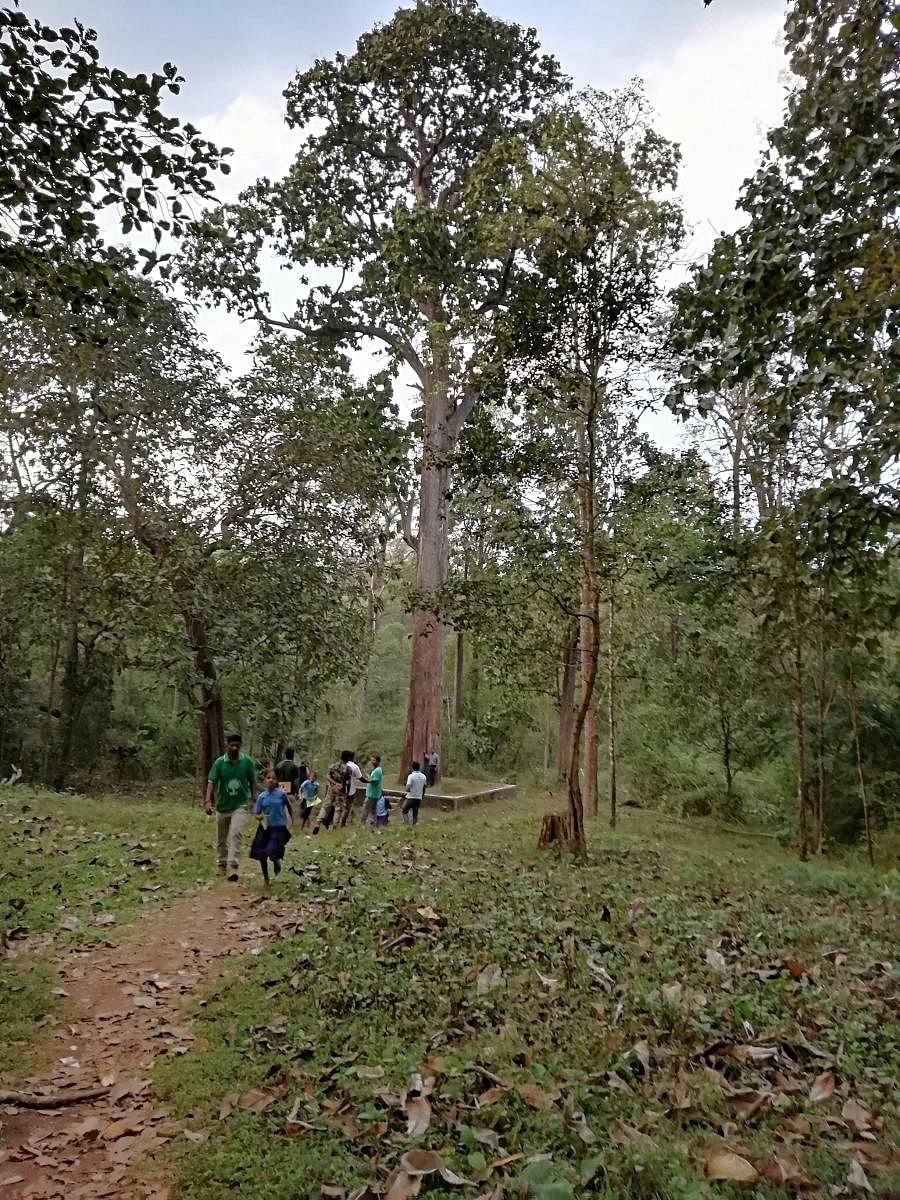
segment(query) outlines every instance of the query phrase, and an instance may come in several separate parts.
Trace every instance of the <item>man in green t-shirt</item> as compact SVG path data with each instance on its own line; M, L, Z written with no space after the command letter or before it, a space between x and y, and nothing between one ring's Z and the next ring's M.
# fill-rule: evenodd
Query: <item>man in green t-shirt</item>
M226 753L215 760L210 769L204 807L208 815L215 809L217 818L217 873L233 881L238 881L238 867L243 831L256 793L256 769L252 759L241 751L241 735L236 733L228 735L226 742Z

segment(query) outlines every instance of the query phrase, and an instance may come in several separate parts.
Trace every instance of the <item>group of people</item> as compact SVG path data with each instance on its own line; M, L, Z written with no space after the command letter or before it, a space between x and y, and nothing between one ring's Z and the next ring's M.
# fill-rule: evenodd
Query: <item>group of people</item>
M236 882L245 827L251 814L258 823L249 854L260 863L265 887L270 884L269 865L277 876L293 829L306 830L315 815L311 835L317 835L321 829L342 828L350 821L360 784L365 788L360 823L382 828L390 822L391 802L384 789L381 759L377 754L370 755L368 776L363 774L352 751L344 751L328 769L323 797L317 775L304 761L296 762L293 748L287 748L281 761L263 772L263 787L257 787L257 763L241 750L241 736L237 732L226 737L226 752L214 761L209 772L204 807L207 814L216 813L217 873ZM425 772L418 760L412 763L401 808L402 820L415 826L427 786L438 776L439 756L432 751L424 758Z

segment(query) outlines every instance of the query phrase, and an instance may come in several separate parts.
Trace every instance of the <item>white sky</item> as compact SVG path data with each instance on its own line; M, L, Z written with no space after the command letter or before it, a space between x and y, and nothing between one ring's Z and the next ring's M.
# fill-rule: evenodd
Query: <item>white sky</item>
M684 160L680 187L692 232L684 261L702 258L716 233L739 224L735 201L741 181L753 171L768 127L781 115L784 61L780 45L784 0L713 0L707 9L700 0L537 0L481 0L488 10L506 19L536 26L544 48L556 54L576 85L611 89L636 75L644 79L660 131L682 145ZM175 61L187 80L182 96L172 102L171 111L197 124L212 141L233 147L232 173L218 190L226 200L262 174L279 178L288 168L298 140L283 124L281 92L294 71L338 50L350 50L358 34L389 17L397 4L392 0L261 0L249 7L240 0L154 0L153 5L124 0L32 0L27 9L47 21L61 23L75 15L98 30L100 51L107 61L131 70L152 70L165 60ZM203 314L200 326L229 365L242 370L253 329L220 310ZM269 281L275 303L292 308L290 277L271 272ZM651 419L654 436L668 445L679 439L674 423L664 414Z

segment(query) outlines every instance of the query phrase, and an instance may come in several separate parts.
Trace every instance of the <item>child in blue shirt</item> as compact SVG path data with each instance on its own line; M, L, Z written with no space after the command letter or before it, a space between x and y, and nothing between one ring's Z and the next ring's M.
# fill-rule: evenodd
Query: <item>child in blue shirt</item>
M312 808L318 801L320 787L315 771L309 771L308 777L300 784L300 806L299 813L301 829L305 829L308 825Z
M268 863L271 859L275 875L279 874L286 845L291 836L288 825L292 812L288 796L278 785L276 772L270 768L264 775L265 788L259 792L253 810L254 815L259 823L249 855L260 862L265 886L269 885Z

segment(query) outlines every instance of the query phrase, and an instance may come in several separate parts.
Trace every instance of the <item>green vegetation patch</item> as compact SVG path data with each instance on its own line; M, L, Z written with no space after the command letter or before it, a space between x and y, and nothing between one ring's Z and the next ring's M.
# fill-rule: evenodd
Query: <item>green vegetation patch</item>
M469 1198L506 1186L516 1195L561 1200L576 1195L683 1198L729 1193L735 1173L752 1177L757 1195L784 1194L777 1180L842 1184L857 1168L885 1195L898 1183L888 1135L898 1127L894 1082L900 1073L893 938L898 904L890 887L831 886L833 875L860 880L863 873L808 867L800 887L794 865L777 847L669 826L658 836L649 818L629 816L624 835L593 831L593 861L583 868L535 850L538 802L523 801L453 817L429 817L415 832L394 825L381 837L358 828L339 838L296 840L272 903L303 896L333 901L333 914L269 948L206 997L195 1018L206 1049L160 1065L157 1083L191 1128L176 1154L178 1197L205 1200L238 1190L264 1200L340 1194L328 1189L388 1188L394 1198L439 1189ZM820 869L828 886L812 886Z

